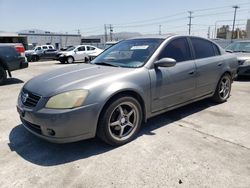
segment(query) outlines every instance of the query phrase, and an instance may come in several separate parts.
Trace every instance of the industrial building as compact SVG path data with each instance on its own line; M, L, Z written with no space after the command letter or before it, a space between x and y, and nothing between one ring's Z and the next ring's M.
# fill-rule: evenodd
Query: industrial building
M77 45L81 44L81 35L79 34L68 34L56 33L48 31L36 30L26 30L18 32L18 35L21 37L27 37L27 41L29 48L31 48L38 45L42 45L49 44L53 45L56 49L59 49L63 47Z

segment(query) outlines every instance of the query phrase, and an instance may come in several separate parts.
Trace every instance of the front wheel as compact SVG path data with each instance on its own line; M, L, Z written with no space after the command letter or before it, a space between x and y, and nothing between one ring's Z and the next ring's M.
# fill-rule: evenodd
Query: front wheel
M135 137L137 132L139 131L142 121L142 111L141 106L138 101L134 98L132 97L124 96L113 101L109 104L107 108L101 116L99 123L98 122L97 136L107 143L111 145L117 146L122 145L131 141Z
M213 97L212 96L213 101L220 103L222 103L226 101L227 101L227 100L230 96L232 80L230 75L228 74L224 74L220 79Z
M74 62L74 61L73 57L67 57L67 63L70 64Z

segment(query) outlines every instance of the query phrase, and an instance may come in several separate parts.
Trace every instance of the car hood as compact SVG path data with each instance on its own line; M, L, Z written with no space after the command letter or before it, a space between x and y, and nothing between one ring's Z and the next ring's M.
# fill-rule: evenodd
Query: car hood
M245 60L250 59L250 53L246 53L238 52L240 53L236 52L238 53L233 53L236 55L237 59L243 61L241 60Z
M64 54L62 55L72 54L74 52L72 51L61 51L57 53L61 55Z
M36 52L33 50L27 50L26 49L25 54L30 54Z
M112 77L118 75L120 76L129 72L133 71L133 69L107 66L103 66L87 64L82 64L80 65L74 65L64 68L55 70L35 77L26 83L24 87L26 89L29 91L44 97L49 97L62 92L77 89L86 89L85 87L89 85L100 81L104 78Z

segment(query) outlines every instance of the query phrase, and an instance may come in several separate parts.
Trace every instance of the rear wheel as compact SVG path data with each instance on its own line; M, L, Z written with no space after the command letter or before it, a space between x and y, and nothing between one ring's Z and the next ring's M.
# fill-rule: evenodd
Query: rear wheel
M0 85L3 85L7 78L7 74L5 70L1 65L0 68Z
M67 63L71 64L71 63L75 62L74 61L73 57L69 56L71 57L67 57Z
M218 84L215 92L213 97L211 98L216 102L221 103L227 101L227 100L230 96L232 80L230 75L228 74L224 74L221 78Z
M114 146L122 145L129 142L130 141L135 137L140 128L142 120L142 110L140 105L138 101L132 97L130 97L124 96L113 101L109 104L107 108L101 116L100 120L98 125L97 136L107 143L111 145L116 145Z

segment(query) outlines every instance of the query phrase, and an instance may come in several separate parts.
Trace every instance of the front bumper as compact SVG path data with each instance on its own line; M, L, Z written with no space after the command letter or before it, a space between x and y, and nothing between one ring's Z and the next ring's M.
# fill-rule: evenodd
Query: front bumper
M67 56L59 56L58 59L60 62L66 62L67 58Z
M239 76L250 76L250 65L241 65L240 67L239 65L238 71L237 71Z
M31 108L24 106L21 101L19 96L18 101L17 108L20 118L24 127L33 134L41 138L51 142L58 143L64 143L73 142L86 139L95 137L95 135L98 119L98 110L99 108L97 104L94 104L74 109L69 109L59 110L42 108L38 110L37 107Z

